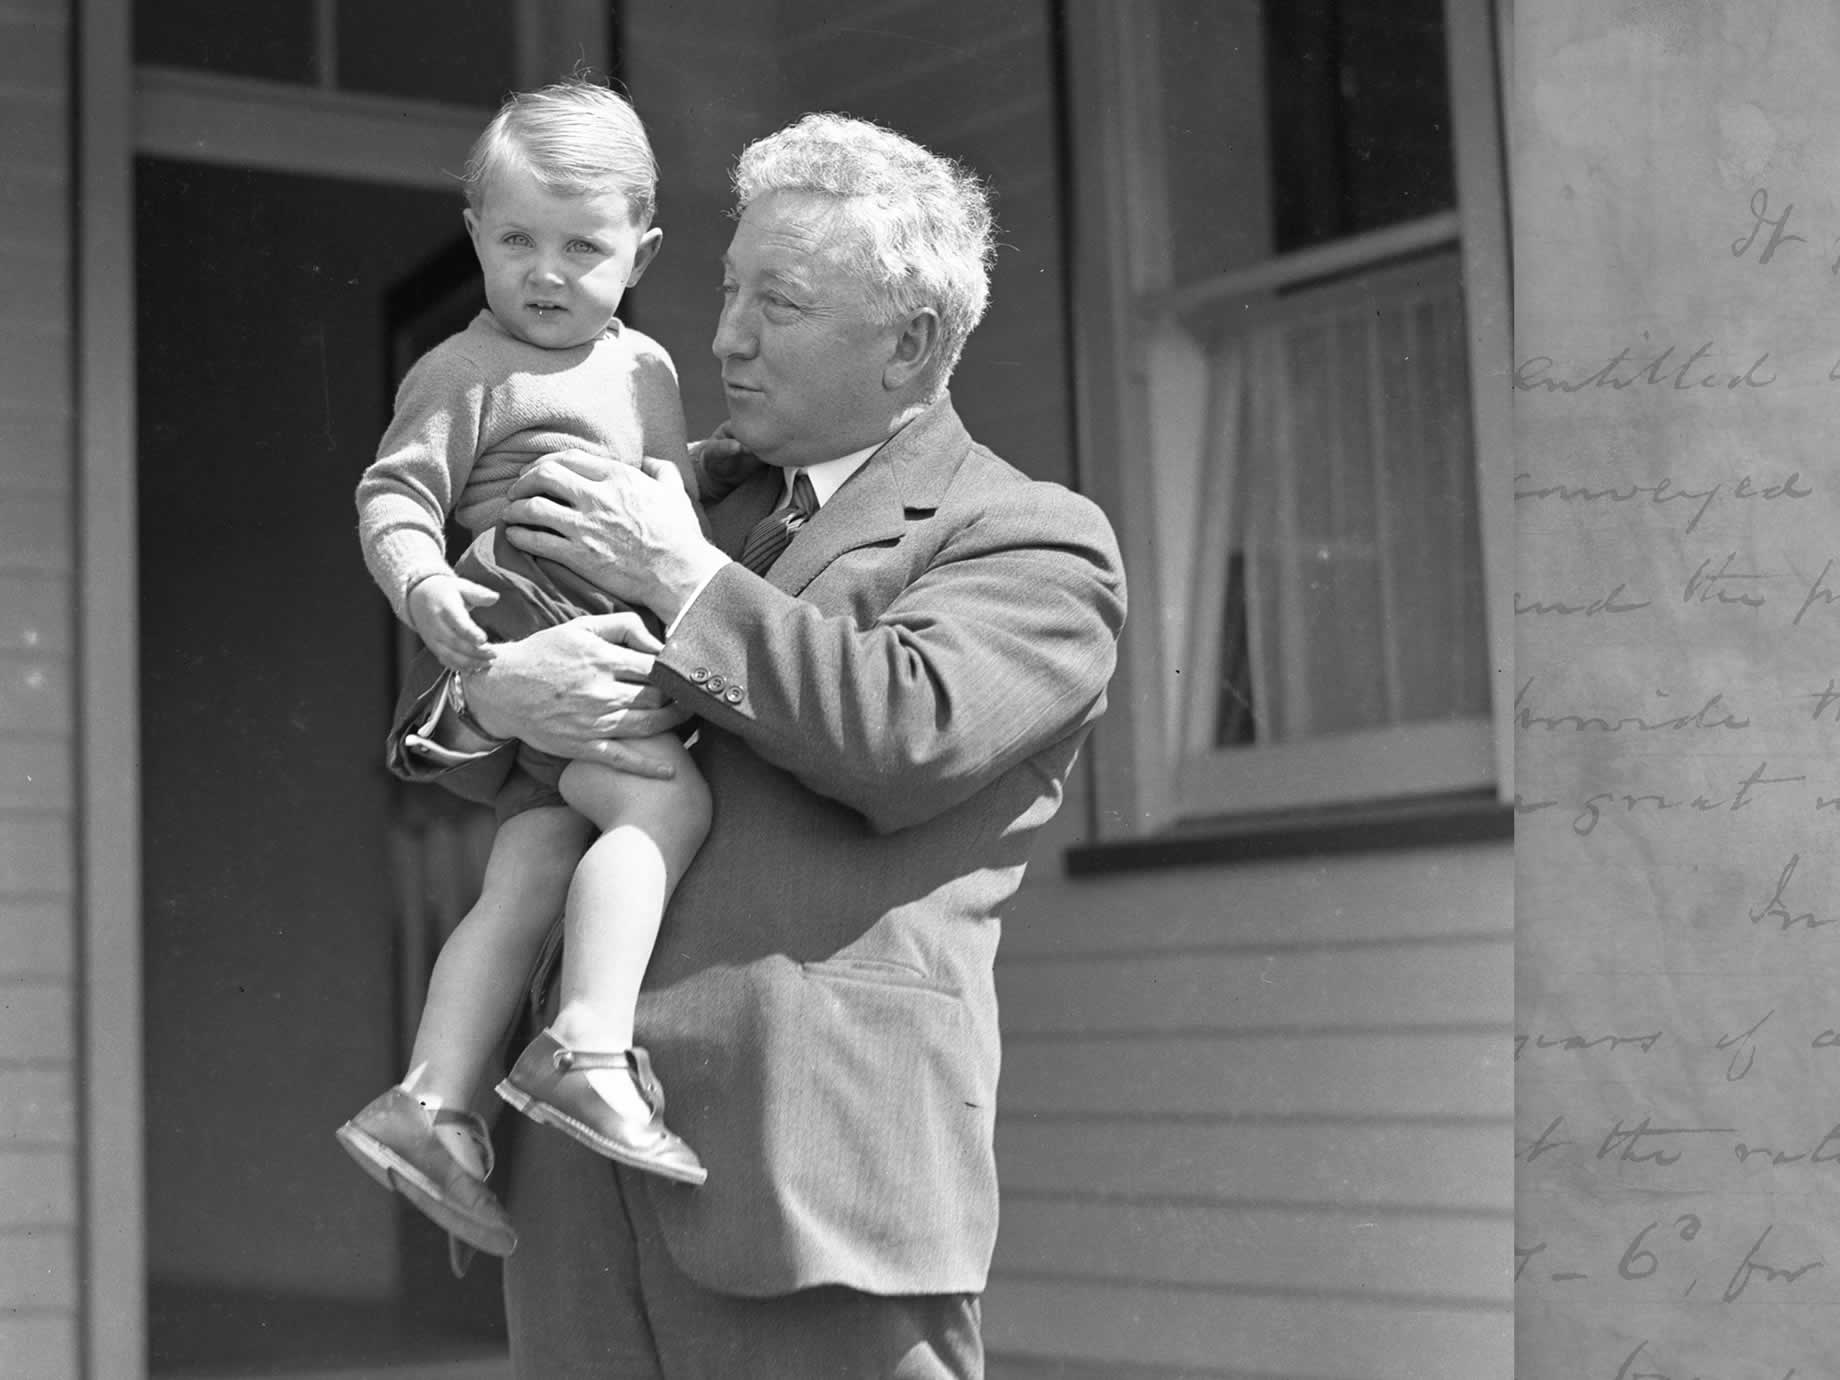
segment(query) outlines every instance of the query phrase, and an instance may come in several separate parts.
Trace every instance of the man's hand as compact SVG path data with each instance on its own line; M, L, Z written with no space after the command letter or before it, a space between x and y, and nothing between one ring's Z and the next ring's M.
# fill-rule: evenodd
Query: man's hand
M660 644L634 612L583 617L496 647L490 666L466 680L467 705L482 729L496 738L518 738L538 750L572 759L598 762L637 775L666 780L674 774L669 764L642 755L618 740L648 737L671 730L690 716L647 682Z
M503 514L512 544L531 554L558 561L613 597L647 608L668 625L726 557L704 538L676 466L647 456L637 466L615 465L597 480L583 476L570 453L546 457L525 470L507 490L512 501Z
M724 421L709 438L691 443L688 448L697 482L700 500L706 505L716 504L737 488L764 464L730 434L730 422Z
M457 671L474 671L489 665L494 655L484 632L472 618L469 609L493 605L500 596L486 587L451 574L437 574L418 581L410 591L406 603L410 622L427 647L446 668Z

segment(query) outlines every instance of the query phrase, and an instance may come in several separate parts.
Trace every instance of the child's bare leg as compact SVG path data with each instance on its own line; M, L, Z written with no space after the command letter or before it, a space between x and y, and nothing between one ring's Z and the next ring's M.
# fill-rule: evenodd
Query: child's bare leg
M507 1027L515 1017L535 953L562 908L573 869L591 833L588 821L571 809L557 806L528 810L505 821L495 835L480 898L443 945L433 971L403 1087L428 1105L470 1109ZM441 1126L436 1133L470 1171L481 1172L484 1160L470 1135L458 1127Z
M550 1032L569 1049L622 1052L634 1044L634 1013L641 982L655 944L667 900L708 832L711 805L707 787L680 740L665 734L631 743L637 750L673 763L678 773L670 780L643 779L594 763L574 762L563 773L560 789L571 805L602 831L575 868L566 903L560 1010ZM650 1113L631 1078L619 1070L586 1072L590 1084L616 1111L643 1121Z

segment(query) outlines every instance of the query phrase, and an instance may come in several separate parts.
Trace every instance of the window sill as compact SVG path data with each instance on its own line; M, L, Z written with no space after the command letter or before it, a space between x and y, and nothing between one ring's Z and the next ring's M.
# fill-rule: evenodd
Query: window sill
M1154 837L1078 846L1066 852L1066 875L1070 878L1182 866L1223 865L1361 852L1406 850L1513 840L1514 810L1491 792L1472 792L1422 799L1271 813L1256 816L1190 821Z

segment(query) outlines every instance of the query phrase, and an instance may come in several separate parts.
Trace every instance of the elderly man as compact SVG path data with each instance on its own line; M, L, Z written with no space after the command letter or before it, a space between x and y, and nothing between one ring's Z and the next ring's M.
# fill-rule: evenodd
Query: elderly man
M1093 505L1058 486L1029 480L969 437L945 392L949 376L986 303L992 227L982 188L957 165L862 121L811 115L743 152L736 175L740 219L724 262L723 305L716 336L734 440L764 463L713 509L707 541L680 486L657 464L591 479L552 458L519 480L514 541L656 615L668 632L661 645L629 615L581 621L508 645L460 687L471 730L569 755L620 760L619 737L657 732L677 707L701 720L696 756L714 796L714 826L671 903L639 1006L638 1030L671 1097L671 1123L703 1157L709 1182L695 1189L616 1168L554 1132L515 1125L506 1199L521 1239L506 1268L513 1353L519 1377L838 1378L980 1376L979 1310L998 1220L992 1137L1000 1052L993 971L1000 911L1019 885L1032 837L1060 805L1064 779L1103 702L1125 606L1120 561L1107 521ZM443 680L403 720L434 731L399 736L399 763L426 776L453 769L460 789L485 790L505 756L458 723Z

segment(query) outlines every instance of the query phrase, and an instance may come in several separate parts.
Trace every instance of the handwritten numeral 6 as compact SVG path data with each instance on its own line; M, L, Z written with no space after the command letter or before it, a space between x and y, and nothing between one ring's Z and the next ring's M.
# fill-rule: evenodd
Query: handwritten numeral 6
M1631 1240L1618 1266L1618 1274L1625 1279L1646 1279L1656 1272L1659 1262L1655 1253L1643 1247L1643 1242L1649 1233L1660 1224L1657 1220L1642 1228ZM1693 1241L1701 1227L1701 1219L1692 1214L1684 1214L1675 1221L1681 1241Z

